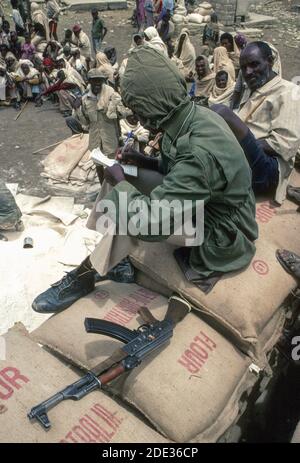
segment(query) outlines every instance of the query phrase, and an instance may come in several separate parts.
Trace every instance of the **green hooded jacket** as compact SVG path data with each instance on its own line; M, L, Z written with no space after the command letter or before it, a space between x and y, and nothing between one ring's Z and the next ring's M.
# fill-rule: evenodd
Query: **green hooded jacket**
M119 207L118 192L127 192L128 202L141 199L149 209L152 200L192 200L194 206L198 200L204 200L204 241L202 245L191 247L190 266L203 277L208 277L214 272L228 272L238 270L249 264L255 252L254 240L258 237L258 230L255 218L255 201L251 185L251 172L243 151L227 124L220 116L208 109L193 104L188 97L185 82L171 61L158 51L146 46L136 48L131 54L121 84L122 97L125 104L146 122L146 126L156 127L162 130L164 134L161 143L161 169L165 176L162 184L154 189L149 196L143 195L127 181L120 182L106 198L114 201L117 211ZM148 233L136 236L145 241L160 241L168 237L165 235L153 236ZM128 219L134 213L127 211Z

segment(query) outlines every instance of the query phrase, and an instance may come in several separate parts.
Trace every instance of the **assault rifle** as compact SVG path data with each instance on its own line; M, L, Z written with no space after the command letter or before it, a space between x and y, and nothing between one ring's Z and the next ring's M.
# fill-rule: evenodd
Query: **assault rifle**
M164 344L172 337L174 327L191 309L190 305L185 301L176 296L172 296L169 301L168 309L164 320L160 321L156 319L146 307L141 307L138 312L145 323L140 326L137 330L131 330L118 324L104 320L90 318L86 318L84 323L86 332L107 335L123 342L125 345L115 351L110 358L101 363L87 373L80 379L40 404L32 408L28 415L29 420L37 419L46 431L51 427L47 412L64 400L79 400L91 392L102 387L126 372L135 368L151 353L159 348Z

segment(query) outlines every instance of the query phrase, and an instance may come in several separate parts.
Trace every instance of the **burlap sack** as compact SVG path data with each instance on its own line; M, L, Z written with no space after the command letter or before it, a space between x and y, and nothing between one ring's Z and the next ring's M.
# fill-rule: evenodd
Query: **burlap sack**
M121 394L123 400L133 405L143 413L155 426L160 432L176 442L185 442L193 440L199 442L215 442L237 418L239 414L239 400L243 392L251 388L257 379L256 375L250 372L249 367L251 363L250 359L238 352L227 340L206 324L194 314L190 314L176 328L173 339L167 348L161 351L160 355L146 361L142 366L131 373L125 381Z
M292 438L291 443L300 443L300 420L295 430Z
M80 135L69 137L57 146L47 157L42 163L44 167L43 177L44 176L54 179L59 179L68 180L71 173L88 150L89 136L88 134L80 134Z
M299 206L286 199L282 206L278 207L273 203L267 200L257 202L256 215L257 222L259 226L259 236L273 244L278 248L288 249L300 255L300 241L299 237L300 223L300 214L297 210ZM297 187L300 187L300 175L297 171L293 171L290 181L290 184Z
M199 318L198 314L190 314L174 329L174 335L169 344L149 359L127 377L123 377L125 381L112 385L115 393L122 396L124 400L130 402L148 418L158 430L173 440L180 441L193 440L214 442L238 419L240 411L239 402L241 395L257 381L256 375L248 370L251 360L240 353L223 337ZM129 320L121 317L129 315L124 305L122 313L120 299L125 291L127 304L134 294L142 294L136 285L123 285L112 282L100 284L94 294L80 300L71 308L53 317L30 335L37 341L60 353L67 359L80 366L90 368L113 352L120 344L116 341L103 336L84 333L83 322L85 317L101 317L113 320L134 328L140 323L136 315ZM281 332L283 314L278 313L266 331L261 343L268 348L273 347ZM167 307L167 300L160 296L146 304L157 318L162 319ZM127 287L134 287L130 297ZM100 307L102 297L104 307Z
M0 360L0 443L9 442L13 443L22 442L50 442L85 443L96 442L100 443L155 442L166 442L166 440L137 418L100 391L95 391L79 401L65 401L54 408L48 413L53 427L46 433L37 421L31 423L27 417L27 413L31 408L71 383L79 379L78 375L50 354L45 351L29 339L22 325L9 331L2 339L2 347L6 343L6 360Z
M133 330L143 323L142 319L136 315L138 309L142 306L147 306L156 318L162 319L165 313L167 302L165 298L157 293L134 284L127 284L105 281L98 284L94 292L78 301L67 310L52 317L29 335L33 340L49 347L53 350L60 353L67 359L80 367L89 368L93 367L108 357L120 346L121 342L103 335L89 333L85 333L84 322L85 317L100 318L120 324Z
M236 350L227 340L201 320L197 315L189 314L183 322L177 326L171 344L157 357L144 363L143 368L132 372L126 380L122 390L122 398L142 412L155 426L160 432L176 442L215 442L232 426L236 423L241 414L245 411L249 394L257 380L259 369L251 361ZM284 320L283 314L278 312L268 324L262 334L260 340L265 353L269 352L280 336ZM265 388L272 375L271 371L266 364L264 375ZM159 384L159 396L153 395L154 384Z
M289 307L281 306L268 323L262 332L259 338L259 343L263 352L267 354L271 351L281 336L283 327L286 320L286 309ZM164 295L167 297L170 297L172 293L169 289L161 285L141 271L137 271L136 276L136 280L137 284L141 286ZM205 317L202 312L200 316L200 311L194 311L205 321L209 323L211 319ZM222 334L226 335L226 332ZM211 325L215 325L214 323Z
M20 218L21 218L22 214L16 202L14 197L2 179L0 177L0 230L9 229L15 227Z
M200 24L203 22L203 17L201 14L193 13L192 13L187 15L187 19L189 23L193 23Z
M194 285L186 280L173 256L174 248L164 243L140 243L130 257L135 266L161 285L184 296L192 303L194 308L209 317L212 323L217 327L226 331L226 335L234 344L260 364L264 363L259 338L263 330L279 308L282 302L297 285L294 279L286 273L277 261L275 254L277 246L270 241L259 239L256 244L257 249L256 254L247 269L241 272L224 277L220 280L212 291L206 295Z

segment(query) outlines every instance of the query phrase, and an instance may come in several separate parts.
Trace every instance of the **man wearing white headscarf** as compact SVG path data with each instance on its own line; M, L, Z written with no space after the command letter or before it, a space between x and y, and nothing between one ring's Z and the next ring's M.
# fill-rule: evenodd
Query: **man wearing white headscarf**
M168 56L167 47L159 36L157 29L155 27L151 26L151 27L146 28L144 32L145 39L148 45L158 50L164 54L166 56Z
M45 14L37 3L33 2L32 4L31 2L31 15L33 24L37 23L42 25L41 26L44 28L45 32L45 36L47 43L50 39L50 36L48 19L47 18Z
M195 49L190 40L189 36L189 32L187 28L182 29L182 30L175 47L175 56L181 60L183 64L184 68L184 73L185 77L189 76L189 75L194 73L196 56Z

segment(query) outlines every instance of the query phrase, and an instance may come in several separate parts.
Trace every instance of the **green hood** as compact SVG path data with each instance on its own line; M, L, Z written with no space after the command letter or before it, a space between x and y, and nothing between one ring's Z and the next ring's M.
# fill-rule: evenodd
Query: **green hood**
M121 93L124 103L139 116L146 121L145 126L159 129L163 123L167 122L178 109L190 102L187 92L186 84L184 79L180 74L172 61L150 46L146 45L135 49L130 54L124 75L121 81Z

